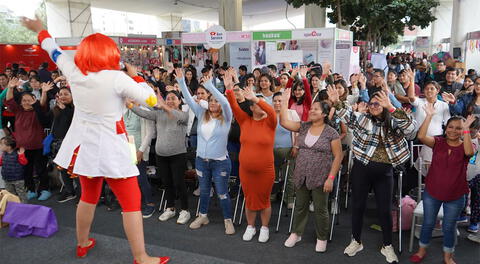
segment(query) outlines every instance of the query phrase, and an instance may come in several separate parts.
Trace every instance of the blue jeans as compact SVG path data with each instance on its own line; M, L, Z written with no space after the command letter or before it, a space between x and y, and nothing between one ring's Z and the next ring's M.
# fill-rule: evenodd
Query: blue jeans
M465 200L465 196L453 201L445 202L438 200L429 195L425 190L423 194L424 217L419 242L420 247L428 247L432 234L433 229L436 223L438 212L443 203L443 212L444 214L442 222L442 231L444 236L443 245L443 251L449 253L454 252L456 233L456 221L464 207Z
M228 184L231 168L231 162L229 158L220 161L218 160L205 159L198 157L196 159L196 167L200 188L200 205L199 212L202 214L207 214L210 200L210 193L212 182L215 184L215 189L219 199L223 214L224 219L232 219L232 209L230 197L228 191Z
M137 165L137 167L139 171L138 181L139 185L143 198L143 202L146 204L150 204L154 203L154 199L152 193L151 186L146 172L147 170L147 162L142 160Z

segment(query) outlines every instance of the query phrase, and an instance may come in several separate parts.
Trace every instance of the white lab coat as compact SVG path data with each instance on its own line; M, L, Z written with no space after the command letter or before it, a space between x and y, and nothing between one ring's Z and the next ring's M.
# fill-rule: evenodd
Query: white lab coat
M126 134L121 130L122 117L126 109L125 104L125 98L130 98L146 106L148 99L155 95L153 90L144 83L137 83L123 72L116 70L105 70L85 75L77 68L72 58L61 51L52 38L45 38L40 45L49 53L65 76L71 88L75 109L72 122L54 162L63 168L68 168L72 160L75 148L80 147L72 172L77 175L93 177L124 178L139 175L138 170L133 161ZM61 54L54 57L56 48Z

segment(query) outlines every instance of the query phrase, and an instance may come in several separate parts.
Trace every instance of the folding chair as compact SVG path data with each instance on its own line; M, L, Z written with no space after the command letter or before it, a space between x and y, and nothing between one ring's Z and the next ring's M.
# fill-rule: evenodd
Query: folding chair
M162 193L159 206L159 212L161 212L165 210L166 209L166 205L167 203L166 199L163 198L165 198L165 194L166 190L164 188L162 189L161 190ZM161 206L163 205L164 207Z
M232 218L233 222L234 224L235 222L238 209L239 201L239 200L242 190L241 182L240 181L239 188L237 194L236 203L234 211L233 220ZM239 225L241 221L242 220L239 220ZM243 209L243 206L242 207Z
M334 180L336 181L335 186L335 192L334 197L331 202L331 209L332 219L330 229L330 235L329 240L331 241L333 236L333 232L335 223L335 219L338 214L339 214L340 210L339 203L339 199L340 191L339 191L341 183L341 172L342 168L341 166L338 173L338 177Z
M345 199L345 209L349 208L348 207L349 193L350 186L349 183L353 165L353 151L350 147L347 168L347 178L346 182Z
M282 213L282 211L285 195L287 184L288 179L288 175L290 163L287 159L286 161L286 165L287 163L285 174L281 200L279 208L277 223L275 232L278 232L279 230L280 221Z
M399 209L398 218L399 216L398 223L398 230L399 242L398 246L399 248L398 250L400 254L402 251L402 206L401 202L402 200L402 196L403 176L403 172L401 171L399 172L398 183L398 211Z

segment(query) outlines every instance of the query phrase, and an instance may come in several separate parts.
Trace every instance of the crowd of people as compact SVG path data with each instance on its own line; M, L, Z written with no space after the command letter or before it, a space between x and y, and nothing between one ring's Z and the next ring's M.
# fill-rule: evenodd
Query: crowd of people
M352 212L352 240L343 253L353 258L362 248L362 227L368 194L373 190L383 237L381 252L389 263L399 262L392 244L392 208L394 204L394 173L405 165L425 168L423 197L424 216L418 250L410 259L414 263L422 262L434 229L439 209L443 204L444 262L453 263L457 221L468 221L469 238L480 244L478 233L480 218L480 163L477 159L478 140L480 125L480 79L473 68L465 71L448 66L442 61L433 64L426 59L415 59L409 53L390 57L388 69L375 69L368 63L364 72L345 77L332 71L329 63L304 65L293 67L287 62L281 70L274 65L249 71L245 65L235 68L208 62L201 71L190 65L174 65L168 68L154 66L134 74L128 68L124 76L142 75L159 102L152 108L133 98L125 98L123 120L116 124L117 134L125 133L136 152L133 156L139 172L138 181L142 199L142 216L147 219L153 215L158 204L147 171L150 165L155 166L165 192L166 208L159 217L160 222L177 217L177 224L188 224L191 229L203 228L209 224L208 212L212 193L218 198L225 222L225 235L236 233L232 220L232 194L241 191L245 198L247 226L242 239L249 242L257 234L256 217L260 216L261 224L257 241L264 243L269 240L269 224L272 211L271 202L278 197L281 182L285 180L287 188L283 198L287 208L295 208L292 232L285 242L285 247L291 248L301 241L308 219L309 211L313 212L317 240L315 251L326 252L329 226L328 200L338 174L352 150L353 166L351 170ZM100 160L102 156L116 157L117 153L111 151L101 152L93 146L77 147L74 142L62 142L69 130L73 121L80 112L83 118L90 119L85 109L78 110L77 100L86 100L72 96L70 73L49 70L46 62L37 70L28 71L14 63L0 74L1 138L0 145L3 153L0 159L2 178L7 190L18 195L23 202L50 199L53 189L49 172L62 144L73 151ZM87 183L67 166L58 166L64 187L57 199L61 203L85 196L80 187ZM185 180L186 171L194 171L198 186L199 212L193 221L188 189ZM417 155L410 152L409 141L421 142L423 146ZM100 85L91 89L100 96L107 96ZM60 160L63 165L86 161L71 160ZM419 158L417 164L410 164L411 154ZM114 174L123 167L119 164L108 172ZM230 184L232 178L236 179L236 184Z

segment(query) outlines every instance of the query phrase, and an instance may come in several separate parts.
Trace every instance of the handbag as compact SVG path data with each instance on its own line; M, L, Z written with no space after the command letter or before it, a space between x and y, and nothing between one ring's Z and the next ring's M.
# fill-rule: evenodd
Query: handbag
M10 224L8 235L11 237L15 237L19 238L31 235L47 238L58 232L58 226L56 216L51 208L39 205L15 203L9 203L2 221Z
M47 135L42 142L43 146L43 154L44 156L50 154L51 152L51 145L54 139L53 134L51 133Z
M0 228L2 228L8 226L8 223L3 222L3 219L2 219L8 205L14 202L16 203L20 203L20 201L19 197L5 190L1 190L3 191L0 191Z

